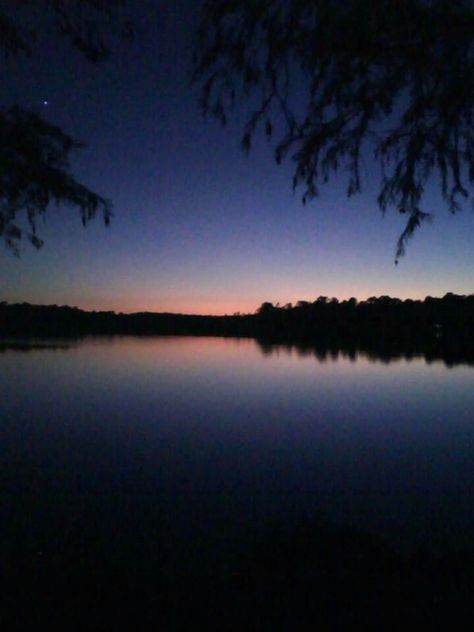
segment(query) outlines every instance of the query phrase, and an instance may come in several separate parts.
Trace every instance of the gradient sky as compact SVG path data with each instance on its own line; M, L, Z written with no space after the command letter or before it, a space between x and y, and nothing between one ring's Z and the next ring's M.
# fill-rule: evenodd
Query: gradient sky
M243 118L239 113L225 130L212 120L204 120L197 105L197 91L190 86L191 53L198 3L192 0L158 1L147 0L134 4L142 11L132 15L136 26L135 42L116 45L110 61L97 67L90 65L66 44L51 37L41 43L32 61L4 60L3 105L16 102L33 107L88 145L74 158L74 171L86 184L114 202L114 219L108 229L99 218L83 229L77 210L53 207L37 228L46 244L39 252L24 243L19 260L2 247L0 254L0 300L74 305L84 309L103 309L128 312L145 310L217 314L254 311L264 300L283 303L314 299L321 295L363 299L377 294L417 298L451 292L466 294L474 292L474 215L469 209L452 218L433 189L427 192L424 208L433 212L436 220L416 233L398 267L394 265L395 242L404 225L404 218L391 211L383 217L375 204L376 188L370 176L376 167L367 161L364 193L347 201L342 177L326 186L320 198L303 207L300 193L291 190L291 162L277 168L267 141L261 137L247 158L239 148Z

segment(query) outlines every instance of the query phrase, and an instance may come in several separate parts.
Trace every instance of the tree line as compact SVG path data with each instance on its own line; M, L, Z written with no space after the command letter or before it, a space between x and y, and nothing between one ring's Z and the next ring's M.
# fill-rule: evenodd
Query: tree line
M349 342L378 339L388 341L474 341L474 295L458 295L449 293L441 298L427 297L423 300L401 299L387 296L371 297L363 301L352 298L342 301L322 296L312 302L303 300L282 306L268 302L263 302L254 314L237 314L225 316L210 316L144 312L127 314L110 311L87 311L67 306L0 303L0 336L27 335L139 334L174 335L214 335L251 336L269 340L337 340Z
M263 331L278 337L287 333L300 339L307 338L336 337L350 340L366 336L388 340L403 339L407 340L441 338L445 340L457 338L469 339L474 331L474 295L456 295L448 292L443 298L427 297L423 300L401 299L388 296L370 297L366 300L358 302L354 297L343 301L322 296L312 302L299 300L295 305L289 304L281 306L266 302L262 304L257 313L258 318L264 323Z

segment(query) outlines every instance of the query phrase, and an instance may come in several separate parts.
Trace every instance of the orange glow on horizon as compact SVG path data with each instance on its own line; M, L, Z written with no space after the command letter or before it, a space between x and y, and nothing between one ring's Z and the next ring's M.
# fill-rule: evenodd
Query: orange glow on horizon
M195 302L191 300L187 301L184 299L170 302L140 301L130 301L124 302L88 300L82 301L76 306L87 311L111 311L128 314L141 312L168 313L191 315L213 315L218 316L238 314L253 314L259 307L260 303L237 301L230 302L217 300L201 301Z
M315 293L311 296L303 294L282 299L280 293L268 291L269 296L258 300L240 300L236 298L230 300L215 298L176 297L164 299L163 301L151 300L138 300L116 301L110 298L101 300L97 297L78 302L74 301L64 303L88 311L111 311L128 314L140 312L169 313L191 315L211 315L215 316L232 315L237 313L244 314L254 314L262 303L266 301L282 306L288 303L295 305L300 300L311 302L315 301L319 296L335 297L341 302L354 296L360 303L372 296L388 295L394 298L418 300L424 300L427 295L419 292L387 293L361 292ZM443 292L430 295L440 298L445 294Z

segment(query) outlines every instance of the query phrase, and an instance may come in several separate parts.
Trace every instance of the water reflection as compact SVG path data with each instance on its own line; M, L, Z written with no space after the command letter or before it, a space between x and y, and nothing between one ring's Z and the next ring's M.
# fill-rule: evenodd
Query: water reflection
M69 350L79 343L70 339L0 339L0 353L8 351L28 352L32 351L57 350Z
M19 351L69 350L84 344L100 349L106 343L108 347L119 346L122 351L125 345L132 345L134 357L138 352L145 356L153 353L158 343L160 347L160 357L166 356L168 362L180 362L187 356L191 357L197 353L203 359L227 354L230 347L250 350L257 346L263 357L286 355L290 357L294 354L300 358L314 357L318 362L323 363L330 361L347 360L354 363L358 360L366 360L370 362L388 364L396 362L423 359L427 364L441 362L448 368L459 365L474 366L474 355L470 350L460 346L444 344L440 341L404 344L374 339L370 345L341 340L268 340L264 339L202 336L145 336L87 336L83 337L0 339L0 352Z
M388 354L381 359L361 350L261 344L251 339L201 338L118 338L87 339L58 353L54 344L25 355L11 348L0 356L0 447L3 515L11 517L0 528L4 542L21 535L31 547L87 547L84 533L108 550L157 562L166 558L168 568L189 562L189 549L216 562L223 550L236 550L247 532L271 525L296 523L304 514L340 524L348 524L394 541L423 542L443 534L468 544L474 531L474 509L470 500L474 491L473 369L462 364L447 372L445 361L430 363L426 356ZM154 546L156 533L161 533L166 551ZM131 534L140 533L139 544Z
M345 345L341 341L329 343L324 341L314 342L303 341L277 342L258 339L257 343L263 356L268 356L283 354L291 355L295 353L302 358L312 356L319 362L336 361L340 359L347 359L354 362L358 359L366 359L371 362L380 362L386 364L401 361L408 361L423 358L428 365L434 362L443 362L447 368L460 365L474 366L474 358L472 353L468 350L461 348L442 346L441 344L429 346L425 344L418 347L414 346L387 345L386 341L379 345L375 339L371 346L355 346L352 342Z
M169 577L181 574L225 573L257 558L273 577L278 554L269 561L248 552L262 551L262 540L269 543L269 532L285 533L280 549L292 551L296 530L306 515L319 542L334 542L331 524L352 527L401 550L448 542L455 548L474 545L474 470L474 396L472 367L459 363L448 372L446 361L431 362L427 355L386 353L380 358L367 350L331 346L271 345L248 339L165 337L122 338L88 338L68 347L34 345L33 353L20 353L12 347L0 354L0 514L1 559L13 560L9 567L37 567L40 562L56 568L82 568L90 574L103 567L129 569ZM322 552L303 540L298 553L301 564ZM335 544L334 559L342 559L346 545Z

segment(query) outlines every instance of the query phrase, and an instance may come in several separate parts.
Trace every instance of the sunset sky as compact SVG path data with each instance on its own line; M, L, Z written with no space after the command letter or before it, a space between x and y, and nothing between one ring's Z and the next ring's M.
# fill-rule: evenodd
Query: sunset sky
M99 218L83 229L77 210L53 207L37 228L46 245L38 252L24 243L19 260L2 246L0 253L0 301L74 305L86 309L102 309L128 312L145 310L217 314L254 311L264 301L285 303L325 296L362 299L379 294L417 298L451 292L466 294L474 292L474 214L468 209L452 218L433 188L427 192L424 209L435 213L434 223L424 226L410 243L406 256L394 266L395 243L405 221L392 210L383 217L376 205L376 166L366 161L364 193L347 201L343 176L326 186L320 198L303 207L300 193L291 190L292 164L276 167L270 146L262 136L247 158L239 149L243 118L240 111L225 129L201 116L197 103L197 90L190 85L192 40L197 18L197 1L155 2L148 0L136 4L143 12L131 15L137 25L135 41L116 45L110 61L95 68L84 61L65 43L52 38L42 42L32 60L4 60L3 105L18 103L33 107L88 145L75 156L74 171L86 184L114 202L114 219L107 229Z

